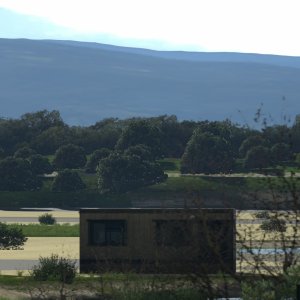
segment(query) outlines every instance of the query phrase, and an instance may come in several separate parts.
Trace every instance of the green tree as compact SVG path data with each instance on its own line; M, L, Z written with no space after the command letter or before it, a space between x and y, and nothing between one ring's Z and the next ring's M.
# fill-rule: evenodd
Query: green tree
M273 145L271 149L271 156L273 163L280 163L285 161L289 161L292 159L292 155L290 146L288 144L282 143L278 143L274 145Z
M124 129L116 146L116 150L125 150L129 147L142 144L149 147L151 151L155 157L161 157L162 153L162 148L161 144L162 140L162 134L158 126L152 124L148 121L143 119L139 119L135 120L132 120L125 129Z
M245 159L244 165L246 169L254 169L258 168L259 169L264 168L270 166L271 162L271 154L269 149L265 147L261 146L257 146L252 148L247 152Z
M28 158L33 155L37 153L32 149L28 147L21 147L23 148L20 148L14 153L14 157L17 158L21 158L25 159Z
M54 180L52 186L52 190L55 191L59 192L68 191L76 191L81 190L86 188L86 186L77 172L72 170L64 170L60 172L59 172L57 176Z
M53 172L53 168L48 159L48 158L43 156L39 154L36 154L29 157L29 161L31 166L32 172L36 174L48 174L52 172Z
M210 133L203 133L201 129L196 129L188 143L182 158L181 165L181 173L218 173L222 172L227 173L231 171L233 167L233 155L231 149L231 145L224 139L218 136L214 135Z
M86 157L85 152L83 148L72 144L68 144L68 145L61 146L55 153L55 157L53 161L53 165L58 169L70 169L79 168L83 167L86 163Z
M99 149L93 152L90 157L86 164L85 169L86 172L89 173L96 173L96 169L100 160L104 158L108 157L111 152L112 151L106 148L101 148L103 149Z
M141 144L142 145L138 145L132 146L125 150L124 153L126 155L131 156L135 155L141 158L141 160L152 161L154 160L153 153L152 155L151 150L150 148L146 146Z
M258 135L251 135L243 141L239 149L240 157L245 157L248 151L254 147L259 146L265 146L267 145L266 141L262 136Z
M20 228L13 227L6 224L0 222L0 250L6 249L7 250L11 249L16 250L20 249L24 245L27 240L22 231Z
M108 157L100 161L98 168L98 184L99 188L102 193L109 192L116 193L120 193L135 189L137 188L162 182L167 178L159 164L149 161L142 160L139 156L133 155L131 156L115 152Z
M37 150L37 152L44 155L53 154L60 147L67 144L71 143L74 137L73 134L72 130L67 126L54 126L56 127L51 127L44 131L39 134L32 139L31 144L32 147Z
M31 168L29 161L23 159L17 158L8 157L0 161L0 190L14 191L33 190L39 189L42 185L41 181L34 173Z

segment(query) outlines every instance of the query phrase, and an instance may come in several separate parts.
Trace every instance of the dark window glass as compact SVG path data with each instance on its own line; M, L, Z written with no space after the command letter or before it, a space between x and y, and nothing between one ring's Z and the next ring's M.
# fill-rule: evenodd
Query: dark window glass
M190 232L187 221L181 220L156 220L155 223L155 234L156 244L160 246L176 246L174 247L186 246L190 244Z
M89 221L89 244L93 245L108 246L121 246L126 244L126 220L102 220L100 221L96 220L94 221Z

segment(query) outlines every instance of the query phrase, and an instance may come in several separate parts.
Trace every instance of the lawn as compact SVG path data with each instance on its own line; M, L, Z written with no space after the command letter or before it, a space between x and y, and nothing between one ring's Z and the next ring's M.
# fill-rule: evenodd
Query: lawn
M21 229L26 237L79 237L79 224L72 225L64 224L47 225L33 224L10 224L9 227L13 227Z

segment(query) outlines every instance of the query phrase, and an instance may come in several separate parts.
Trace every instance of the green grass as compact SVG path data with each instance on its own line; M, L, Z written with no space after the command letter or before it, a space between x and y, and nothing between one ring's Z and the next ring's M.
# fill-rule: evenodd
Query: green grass
M79 224L72 225L64 224L60 225L60 224L51 225L29 224L10 224L9 226L22 229L23 232L26 237L79 237Z
M176 158L166 158L158 161L161 166L165 172L169 173L174 172L180 172L180 159Z
M150 201L153 199L157 200L184 199L191 197L191 194L196 194L200 197L207 199L219 199L222 197L230 200L230 207L235 207L245 195L254 192L261 192L265 193L270 191L270 187L283 191L287 183L294 182L296 187L300 189L300 180L287 178L287 182L283 182L282 178L248 178L193 176L169 177L167 181L156 185L141 188L136 190L121 194L100 194L97 188L97 174L87 174L79 170L79 172L87 186L87 189L75 192L51 192L52 179L44 179L43 187L38 191L30 191L12 192L0 191L0 209L18 209L22 207L56 207L66 209L77 209L81 207L132 207L132 201ZM178 172L179 168L179 159L165 159L160 162L166 164L166 170L172 172ZM242 208L238 204L237 208ZM250 209L248 206L244 208Z

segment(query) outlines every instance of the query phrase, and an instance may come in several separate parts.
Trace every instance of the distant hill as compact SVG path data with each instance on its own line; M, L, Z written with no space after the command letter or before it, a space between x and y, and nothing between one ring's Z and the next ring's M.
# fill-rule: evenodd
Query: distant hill
M175 114L181 119L202 119L217 120L230 118L234 121L251 123L256 109L263 103L265 112L273 116L278 123L284 114L292 116L300 112L300 57L233 53L208 53L160 51L69 41L10 39L0 39L0 100L2 117L16 117L23 113L43 109L58 109L67 123L85 125L106 117L152 116L162 114Z

